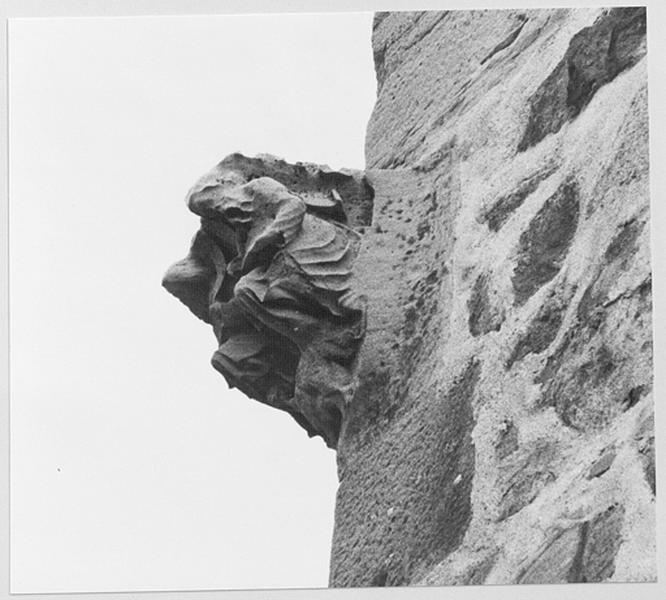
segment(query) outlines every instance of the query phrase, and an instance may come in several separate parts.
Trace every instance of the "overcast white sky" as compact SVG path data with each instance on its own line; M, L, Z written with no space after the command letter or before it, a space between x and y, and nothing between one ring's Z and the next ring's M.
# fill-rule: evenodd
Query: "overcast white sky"
M14 20L9 29L10 119L11 592L24 592L284 587L326 586L336 486L335 456L319 439L312 440L287 416L228 390L224 381L208 363L216 344L212 332L159 286L164 270L185 255L198 222L185 208L183 197L194 180L230 152L267 153L341 167L363 168L363 138L376 93L370 43L372 14Z

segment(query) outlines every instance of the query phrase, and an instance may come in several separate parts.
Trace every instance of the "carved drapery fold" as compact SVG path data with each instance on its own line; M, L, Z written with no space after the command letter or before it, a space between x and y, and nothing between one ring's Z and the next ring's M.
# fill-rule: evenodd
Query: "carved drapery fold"
M230 384L254 399L288 412L311 436L320 435L331 448L337 444L342 419L354 389L353 364L364 333L364 299L351 292L352 267L359 250L361 235L357 230L370 223L373 191L361 173L333 171L312 165L292 164L267 156L251 159L236 153L224 159L194 185L186 197L189 209L201 217L201 226L194 238L188 256L171 267L163 279L164 287L183 302L199 318L212 325L219 345L211 362Z

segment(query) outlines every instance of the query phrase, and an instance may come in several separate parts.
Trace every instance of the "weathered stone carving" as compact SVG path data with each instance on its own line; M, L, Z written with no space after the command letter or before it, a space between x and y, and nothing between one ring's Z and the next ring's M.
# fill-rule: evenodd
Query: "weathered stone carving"
M644 9L627 8L380 13L372 31L379 96L368 127L365 172L342 173L265 158L228 157L193 189L188 200L203 221L188 258L170 269L164 285L214 328L220 345L213 364L248 395L290 412L307 429L336 447L339 480L330 566L330 586L368 586L647 581L655 579L655 466L647 87ZM367 295L367 309L349 291Z
M367 217L367 204L372 201L372 191L360 174L330 172L310 165L291 165L270 157L250 159L238 154L229 156L200 179L189 192L186 200L190 210L201 217L201 229L197 232L187 257L169 268L162 285L190 308L195 315L212 325L219 344L211 362L232 387L237 387L250 397L290 413L312 436L321 435L330 448L336 445L343 416L354 390L353 365L364 330L364 299L355 295L350 288L352 267L359 248L360 234L345 223L362 224Z

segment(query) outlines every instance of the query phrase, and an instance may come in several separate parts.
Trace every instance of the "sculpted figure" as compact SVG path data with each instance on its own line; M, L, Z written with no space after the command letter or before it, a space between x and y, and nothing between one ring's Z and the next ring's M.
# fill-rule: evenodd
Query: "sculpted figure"
M275 179L256 173L257 166L276 166L261 159L239 168L237 155L232 155L201 178L187 195L189 209L201 217L202 228L195 237L188 257L171 267L164 278L164 286L213 327L219 346L212 359L213 366L224 375L231 387L237 387L251 397L290 413L312 435L321 435L328 446L335 447L345 409L353 393L353 365L364 331L364 300L353 295L350 288L352 267L361 240L358 233L329 215L345 215L339 194L298 194Z

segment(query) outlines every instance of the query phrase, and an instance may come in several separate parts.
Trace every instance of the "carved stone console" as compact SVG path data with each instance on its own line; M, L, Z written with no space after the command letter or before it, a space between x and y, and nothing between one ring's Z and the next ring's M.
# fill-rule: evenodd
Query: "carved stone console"
M307 164L292 165L272 157L249 158L233 153L204 175L188 192L187 203L190 210L201 217L201 227L195 236L188 256L171 267L162 281L165 288L186 304L195 315L212 325L219 345L211 362L232 387L237 387L248 396L291 414L310 436L320 435L329 447L336 447L343 418L355 390L354 365L365 330L366 299L352 290L352 270L360 248L362 233L372 216L373 190L361 172L339 172Z

